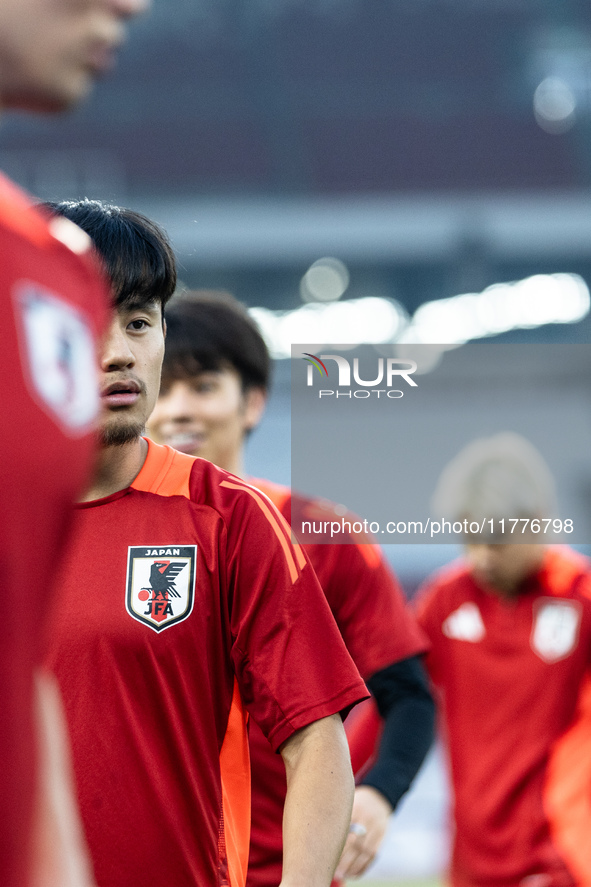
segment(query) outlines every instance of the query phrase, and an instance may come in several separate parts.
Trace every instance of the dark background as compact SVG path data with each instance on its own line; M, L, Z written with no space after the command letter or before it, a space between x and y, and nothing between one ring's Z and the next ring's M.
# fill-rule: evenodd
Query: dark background
M591 279L591 6L587 0L156 0L152 14L133 25L117 70L79 111L61 120L6 115L0 133L0 166L41 197L95 196L145 209L168 227L176 245L187 285L229 288L250 305L290 308L299 304L299 281L309 264L323 254L336 255L350 267L351 283L345 298L373 293L397 298L411 313L421 302L540 272L569 270ZM548 77L559 78L576 101L575 113L562 125L541 128L532 103L536 87Z

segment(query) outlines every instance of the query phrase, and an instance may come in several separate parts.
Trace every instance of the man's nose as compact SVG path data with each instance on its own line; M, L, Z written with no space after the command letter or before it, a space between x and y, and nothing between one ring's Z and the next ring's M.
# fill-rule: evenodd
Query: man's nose
M131 349L128 338L117 319L114 319L103 340L101 352L101 368L106 372L133 366L135 362L135 357Z
M188 421L195 415L195 408L187 394L185 387L182 383L173 383L166 395L162 399L162 406L166 413L167 417L170 421Z
M107 5L119 16L126 19L145 13L151 7L151 0L106 0Z

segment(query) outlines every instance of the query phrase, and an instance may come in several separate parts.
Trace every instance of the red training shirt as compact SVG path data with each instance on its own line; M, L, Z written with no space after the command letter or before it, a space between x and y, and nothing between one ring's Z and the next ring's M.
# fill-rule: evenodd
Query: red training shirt
M433 644L425 662L435 684L441 689L444 727L449 749L456 829L451 874L455 887L561 887L591 883L591 703L591 566L587 560L567 548L548 548L540 571L525 583L520 596L508 602L475 582L466 566L452 565L429 581L418 603L418 620Z
M262 726L275 751L298 728L347 708L368 694L342 642L316 578L299 546L292 546L286 525L262 493L204 460L149 442L148 458L130 488L78 507L74 543L61 576L61 593L48 658L60 681L70 728L81 810L99 887L213 887L244 884L248 849L250 805L245 706Z
M385 563L379 546L371 544L325 544L319 543L302 545L314 568L348 650L365 680L395 662L425 652L428 643L408 609L402 592L392 572ZM282 861L282 814L286 791L285 774L282 762L273 751L260 728L253 720L250 725L249 739L252 771L252 830L247 884L251 887L275 887L281 881ZM333 504L293 494L289 489L264 480L254 479L252 483L266 493L290 524L300 525L301 520L336 520Z
M94 445L90 431L98 406L95 341L106 319L109 294L90 252L90 239L71 223L48 221L12 183L0 175L0 295L2 301L3 333L0 357L1 412L0 417L0 485L3 493L0 514L1 590L5 616L0 647L0 751L0 884L4 887L21 887L29 883L30 833L35 781L35 754L32 676L40 657L40 642L59 558L64 545L73 502L85 484Z

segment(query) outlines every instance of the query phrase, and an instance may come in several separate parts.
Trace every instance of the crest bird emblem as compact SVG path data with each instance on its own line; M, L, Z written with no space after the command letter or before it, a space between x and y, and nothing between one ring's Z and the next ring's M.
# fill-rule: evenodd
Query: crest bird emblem
M175 587L174 583L177 576L186 564L182 562L156 561L152 565L150 571L150 581L152 589L156 595L160 594L163 598L169 595L179 598L180 596Z

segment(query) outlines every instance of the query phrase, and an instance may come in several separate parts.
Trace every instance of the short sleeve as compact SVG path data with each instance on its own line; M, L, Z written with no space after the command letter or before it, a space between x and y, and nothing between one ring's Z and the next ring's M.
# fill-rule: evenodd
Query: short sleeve
M377 545L348 544L316 546L327 561L326 567L318 566L317 571L328 601L349 651L365 679L400 660L426 652L428 645L427 638L418 625L406 601L403 591Z
M243 698L251 713L275 749L296 730L316 720L338 712L345 712L369 694L346 648L317 579L301 547L291 543L289 527L264 495L253 488L246 488L237 498L228 525L228 585L233 664Z

